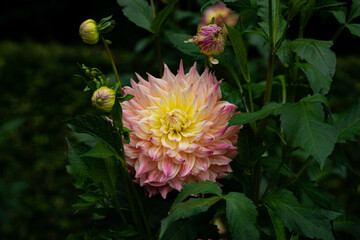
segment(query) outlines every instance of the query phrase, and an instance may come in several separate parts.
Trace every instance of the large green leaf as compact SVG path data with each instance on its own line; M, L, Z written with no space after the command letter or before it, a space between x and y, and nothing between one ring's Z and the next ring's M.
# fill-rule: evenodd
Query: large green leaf
M273 210L283 220L285 225L290 231L294 231L306 237L313 238L317 238L321 239L328 240L334 239L331 228L330 222L327 216L324 212L319 209L315 208L307 207L300 204L295 197L291 192L285 189L281 189L276 192L274 192L266 196L263 200L264 204L269 208Z
M312 65L308 63L296 63L296 66L300 68L305 74L310 84L310 86L314 93L319 93L323 95L327 94L329 92L331 83L332 82L332 78L326 75Z
M192 198L185 202L182 202L178 203L172 207L169 214L166 218L161 221L160 238L161 239L170 224L180 219L183 219L200 214L200 213L205 212L214 204L220 200L221 200L221 197L217 196L213 196L215 197L205 198Z
M74 186L81 189L89 175L89 169L88 167L81 157L82 154L88 151L86 148L72 144L67 138L66 141L68 145L68 160L70 164L66 166L67 171L73 178L75 182L74 181Z
M152 13L150 5L144 0L117 0L117 3L123 8L122 10L124 14L127 18L138 26L143 28L149 31L151 31L150 26L151 28L152 20Z
M279 103L270 102L265 106L257 112L243 113L235 115L230 119L228 126L239 125L241 125L259 120L269 116L270 115L278 115L283 105Z
M348 110L345 112L337 114L333 114L334 127L338 129L339 130L337 142L342 143L344 143L348 141L356 141L358 136L360 136L360 98L358 98L356 103Z
M276 214L275 213L271 208L267 207L268 212L270 216L275 231L276 237L277 240L286 240L285 224L284 223L280 217Z
M193 36L187 34L179 33L173 33L169 32L166 34L168 37L168 38L173 45L179 50L187 55L194 57L196 59L203 59L204 57L204 55L200 53L200 51L196 44L192 42L184 42L187 41L193 38Z
M206 181L201 181L197 183L191 183L183 185L183 187L177 197L174 201L172 207L186 199L187 197L191 195L204 194L214 194L218 196L222 196L222 191L219 186L215 183L208 180Z
M300 147L312 155L319 164L321 168L324 164L327 157L329 156L333 149L337 138L337 130L332 126L324 122L324 112L321 103L326 102L326 98L317 94L315 95L306 97L295 103L286 103L281 110L281 126L283 129L288 142L295 147Z
M167 230L164 234L161 240L191 240L196 239L196 226L193 221L187 220L183 221L179 221L175 222L169 226Z
M116 156L119 154L121 147L120 145L122 141L118 134L114 130L114 129L108 121L101 117L95 116L81 115L83 116L78 116L72 119L67 122L68 126L74 131L80 133L85 133L89 134L94 137L99 145L97 150L102 149L105 147L107 148L107 151L103 150L103 154L108 155L110 151Z
M350 10L350 13L348 17L348 22L350 22L355 18L359 16L360 16L360 1L358 0L353 0L352 3Z
M330 47L332 46L332 41L323 41L312 39L308 39L300 38L294 40L290 43L290 47L293 52L297 53L300 58L305 60L312 65L326 76L331 78L335 72L336 58L335 53L331 51Z
M226 217L228 221L232 239L259 239L259 233L255 225L257 213L256 208L252 201L245 196L244 194L236 192L231 192L225 196L226 204Z
M311 182L300 180L296 182L295 186L300 196L300 202L308 206L320 207L329 210L336 211L340 211L340 209L334 196L332 195L327 191L315 185L316 184Z
M227 26L228 34L235 54L239 64L239 66L245 80L249 81L247 65L247 54L245 46L243 42L242 37L240 31L232 27Z
M346 11L347 11L346 7L340 7L336 8L330 11L329 12L333 14L337 21L341 24L345 24L346 20Z
M356 36L360 37L360 24L346 24L345 27L347 27L352 34Z
M176 3L177 5L178 0L169 0L165 8L163 9L158 13L157 14L150 27L150 30L155 33L159 33L162 25L163 23L174 10L175 8Z

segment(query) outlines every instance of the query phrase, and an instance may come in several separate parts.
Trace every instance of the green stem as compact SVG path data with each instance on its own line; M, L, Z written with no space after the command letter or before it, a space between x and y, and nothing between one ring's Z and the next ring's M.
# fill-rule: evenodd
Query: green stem
M297 174L293 177L286 183L284 188L285 188L292 184L299 179L299 178L309 165L313 159L312 155L311 157L310 155L309 157L306 161L305 163L301 168Z
M114 73L117 82L121 82L120 81L117 69L115 63L115 62L112 55L107 43L106 42L106 41L102 35L101 34L101 38L104 45L106 49L108 55L110 59L110 60ZM119 87L119 91L120 89L121 95L123 93L122 88L120 83Z
M158 63L159 77L162 77L164 69L163 66L161 50L160 42L158 33L154 33L154 36L156 44L156 49L157 59ZM150 2L152 14L152 19L155 19L156 16L155 9L154 1L152 0Z
M268 62L268 67L266 81L265 93L264 97L263 106L264 106L269 102L271 98L272 88L273 72L274 64L275 50L271 46ZM262 142L264 133L266 126L267 118L265 118L260 121L260 125L257 137L261 143Z
M273 17L272 12L272 0L268 0L268 4L269 8L268 7L269 19L269 30L270 36L269 36L272 41L270 48L270 52L268 62L268 68L266 78L266 84L263 105L263 107L270 101L271 97L272 87L273 73L274 69L275 47L275 43L272 39L276 39L276 31L274 37L274 30L272 18ZM254 194L254 201L256 205L258 205L259 199L259 193L261 178L261 157L257 162L255 167ZM261 143L263 142L264 130L265 132L267 118L265 118L260 121L260 125L259 130L257 134L257 138Z
M340 35L340 33L344 30L346 23L342 25L335 33L331 39L331 41L333 41L334 42L336 38Z

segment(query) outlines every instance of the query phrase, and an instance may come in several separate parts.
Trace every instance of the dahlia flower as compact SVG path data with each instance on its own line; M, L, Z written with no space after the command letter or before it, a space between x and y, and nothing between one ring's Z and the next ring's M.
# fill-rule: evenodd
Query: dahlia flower
M220 26L220 25L224 24L223 18L224 19L227 25L230 26L235 26L237 22L239 15L235 13L230 9L226 7L226 5L222 2L220 2L216 4L205 9L202 16L200 25L204 25L209 24L212 20L213 17L215 19L214 23Z
M115 102L116 92L113 90L107 87L102 86L93 93L91 100L94 106L99 109L106 112L111 112L113 106Z
M224 33L223 34L223 29L215 24L210 24L198 28L198 30L197 35L194 36L192 40L200 49L200 52L210 57L210 63L217 64L218 60L214 59L212 55L217 55L221 54L224 50L225 46L225 41L226 37Z
M91 45L96 44L99 40L99 33L96 21L92 19L88 19L81 24L79 29L79 33L83 41L84 42Z
M236 145L238 132L242 126L233 126L226 128L229 120L235 113L236 106L228 102L221 100L220 82L216 80L215 76L207 70L200 76L196 69L196 63L186 75L181 62L177 76L173 75L166 65L162 79L156 78L148 74L148 82L137 74L138 84L131 78L131 87L124 87L124 93L136 96L132 99L122 103L124 126L132 130L130 134L130 144L124 144L126 160L130 173L134 174L135 181L146 188L150 196L160 193L165 199L169 191L175 189L180 191L183 184L194 182L209 180L214 182L218 179L227 176L228 172L232 171L229 164L237 153Z

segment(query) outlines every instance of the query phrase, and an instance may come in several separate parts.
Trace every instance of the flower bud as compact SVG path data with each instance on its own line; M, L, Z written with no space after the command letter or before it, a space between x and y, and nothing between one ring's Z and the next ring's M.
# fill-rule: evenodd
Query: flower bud
M215 24L211 24L200 27L199 28L196 36L193 37L193 40L200 49L200 52L210 57L210 59L213 64L217 64L219 62L211 56L216 55L217 55L221 54L224 50L225 46L225 34L223 33L223 29Z
M202 16L200 25L204 25L209 24L212 20L214 17L214 23L218 25L219 26L223 25L225 21L228 26L235 26L237 22L239 15L235 13L230 9L226 7L226 6L223 2L219 2L219 3L205 9Z
M84 42L91 45L96 44L99 40L99 33L96 21L93 20L93 19L89 19L85 21L80 25L79 34L80 34L83 41Z
M112 110L112 108L115 102L116 92L113 90L107 87L102 86L93 93L91 100L94 106L99 109L106 112L111 112Z

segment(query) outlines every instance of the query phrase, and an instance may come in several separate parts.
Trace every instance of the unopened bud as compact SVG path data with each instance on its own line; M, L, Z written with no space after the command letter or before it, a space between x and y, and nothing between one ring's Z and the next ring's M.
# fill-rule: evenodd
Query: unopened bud
M106 112L111 112L112 110L112 108L115 102L116 92L113 90L107 87L102 86L93 93L91 100L94 106L99 109Z
M223 2L219 2L219 3L207 8L204 10L200 25L204 25L209 24L212 20L214 17L214 23L218 25L218 26L223 25L225 21L228 26L235 26L239 17L239 15L235 13L230 9L226 7L226 6Z
M225 34L223 33L223 29L215 24L210 24L200 27L198 30L197 35L193 37L193 40L200 49L200 52L210 57L210 59L213 59L212 55L217 55L221 54L224 50L225 46ZM216 64L217 62L216 61L212 62L212 63Z
M89 20L84 21L80 26L79 32L83 41L84 42L91 45L96 44L99 40L99 33L96 21L92 19L87 19Z

